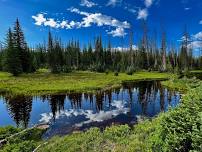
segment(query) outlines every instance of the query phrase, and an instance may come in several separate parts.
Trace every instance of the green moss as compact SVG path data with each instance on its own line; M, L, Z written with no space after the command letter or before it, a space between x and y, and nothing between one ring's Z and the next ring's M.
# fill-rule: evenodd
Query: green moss
M120 72L119 76L114 76L114 74L110 73L107 75L104 73L84 72L82 71L65 74L52 74L45 70L40 70L33 74L24 74L17 77L13 77L6 73L0 73L0 93L8 93L16 95L21 95L19 94L28 95L38 95L53 94L73 92L94 92L94 91L113 87L119 85L124 81L133 80L158 79L168 79L171 75L166 73L148 72L138 72L131 76Z

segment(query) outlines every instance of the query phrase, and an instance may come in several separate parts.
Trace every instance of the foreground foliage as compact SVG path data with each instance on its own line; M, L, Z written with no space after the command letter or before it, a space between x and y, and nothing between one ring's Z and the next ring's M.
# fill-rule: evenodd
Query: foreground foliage
M34 150L41 142L41 138L44 131L45 130L35 128L35 129L28 130L18 135L11 138L7 138L8 136L9 137L8 133L7 132L7 136L3 136L6 137L8 141L6 145L5 144L1 150L0 148L0 152L30 152ZM12 130L17 130L15 129L11 127L7 127L5 128L1 128L0 130L8 130L9 133L13 134L16 132L9 132L11 129L12 128ZM2 132L0 132L0 136L1 136L6 134L2 134Z
M1 140L11 135L19 132L20 130L21 132L21 129L15 128L11 126L7 126L7 127L0 128L0 140Z

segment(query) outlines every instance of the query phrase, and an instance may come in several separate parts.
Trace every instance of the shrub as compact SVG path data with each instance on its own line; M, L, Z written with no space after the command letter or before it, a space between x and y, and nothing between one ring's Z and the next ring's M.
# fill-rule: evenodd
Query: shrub
M199 87L195 89L190 91L187 95L183 97L183 101L179 107L175 109L168 112L162 120L161 122L162 128L160 139L161 137L164 142L165 140L163 147L164 147L163 151L192 151L190 150L200 151L202 147L200 140L201 141L202 141L201 130L202 123L201 119L202 103L201 105L202 97L200 92L202 91L202 87Z
M71 68L68 66L63 66L62 70L64 73L68 73L71 72Z
M11 126L6 126L8 127L1 127L0 130L0 140L5 138L6 137L7 137L20 131L21 131L21 129L15 128Z
M107 76L109 74L109 70L106 70L105 73Z
M2 149L2 152L31 152L36 148L37 144L33 141L23 141L23 142L15 144L9 144Z
M99 64L96 65L94 71L102 73L105 72L105 66L99 63Z
M128 75L133 75L133 74L135 71L135 69L131 66L127 68L126 73Z
M116 72L115 71L114 76L118 76L119 74L120 73Z
M115 142L122 142L126 137L130 135L130 127L127 125L120 125L122 126L117 126L107 127L104 131L104 138Z

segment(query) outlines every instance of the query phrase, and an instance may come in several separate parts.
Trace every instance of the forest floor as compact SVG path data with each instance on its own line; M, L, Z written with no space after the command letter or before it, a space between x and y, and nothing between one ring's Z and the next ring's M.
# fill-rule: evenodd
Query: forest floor
M17 77L14 77L9 74L4 72L0 72L0 93L8 93L14 95L39 95L56 94L74 92L93 92L99 90L108 89L114 87L118 87L123 81L127 81L150 80L160 80L169 79L175 75L167 73L149 72L137 72L132 75L128 75L124 73L119 73L119 75L115 77L114 73L98 73L86 71L78 71L65 74L64 73L58 74L52 74L46 70L40 70L32 74L23 74Z

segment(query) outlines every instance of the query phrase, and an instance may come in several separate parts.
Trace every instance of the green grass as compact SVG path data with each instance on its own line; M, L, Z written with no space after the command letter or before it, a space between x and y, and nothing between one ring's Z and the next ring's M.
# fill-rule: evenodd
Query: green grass
M55 94L59 93L78 92L92 92L98 90L105 89L113 87L118 86L124 81L138 80L155 79L168 79L171 75L167 73L147 72L139 72L135 73L131 76L120 72L119 76L114 76L114 73L105 74L105 73L84 72L82 71L65 74L53 74L49 73L45 68L33 74L23 74L18 77L14 77L7 73L0 72L0 93L10 93L16 95L22 94L27 95L34 95Z
M199 80L194 78L190 79L183 77L185 78L179 79L175 79L171 78L171 79L167 81L163 81L162 84L163 85L167 87L172 90L177 90L181 92L185 92L184 93L188 91L190 88L190 86L195 87L193 86L198 86L198 84Z

